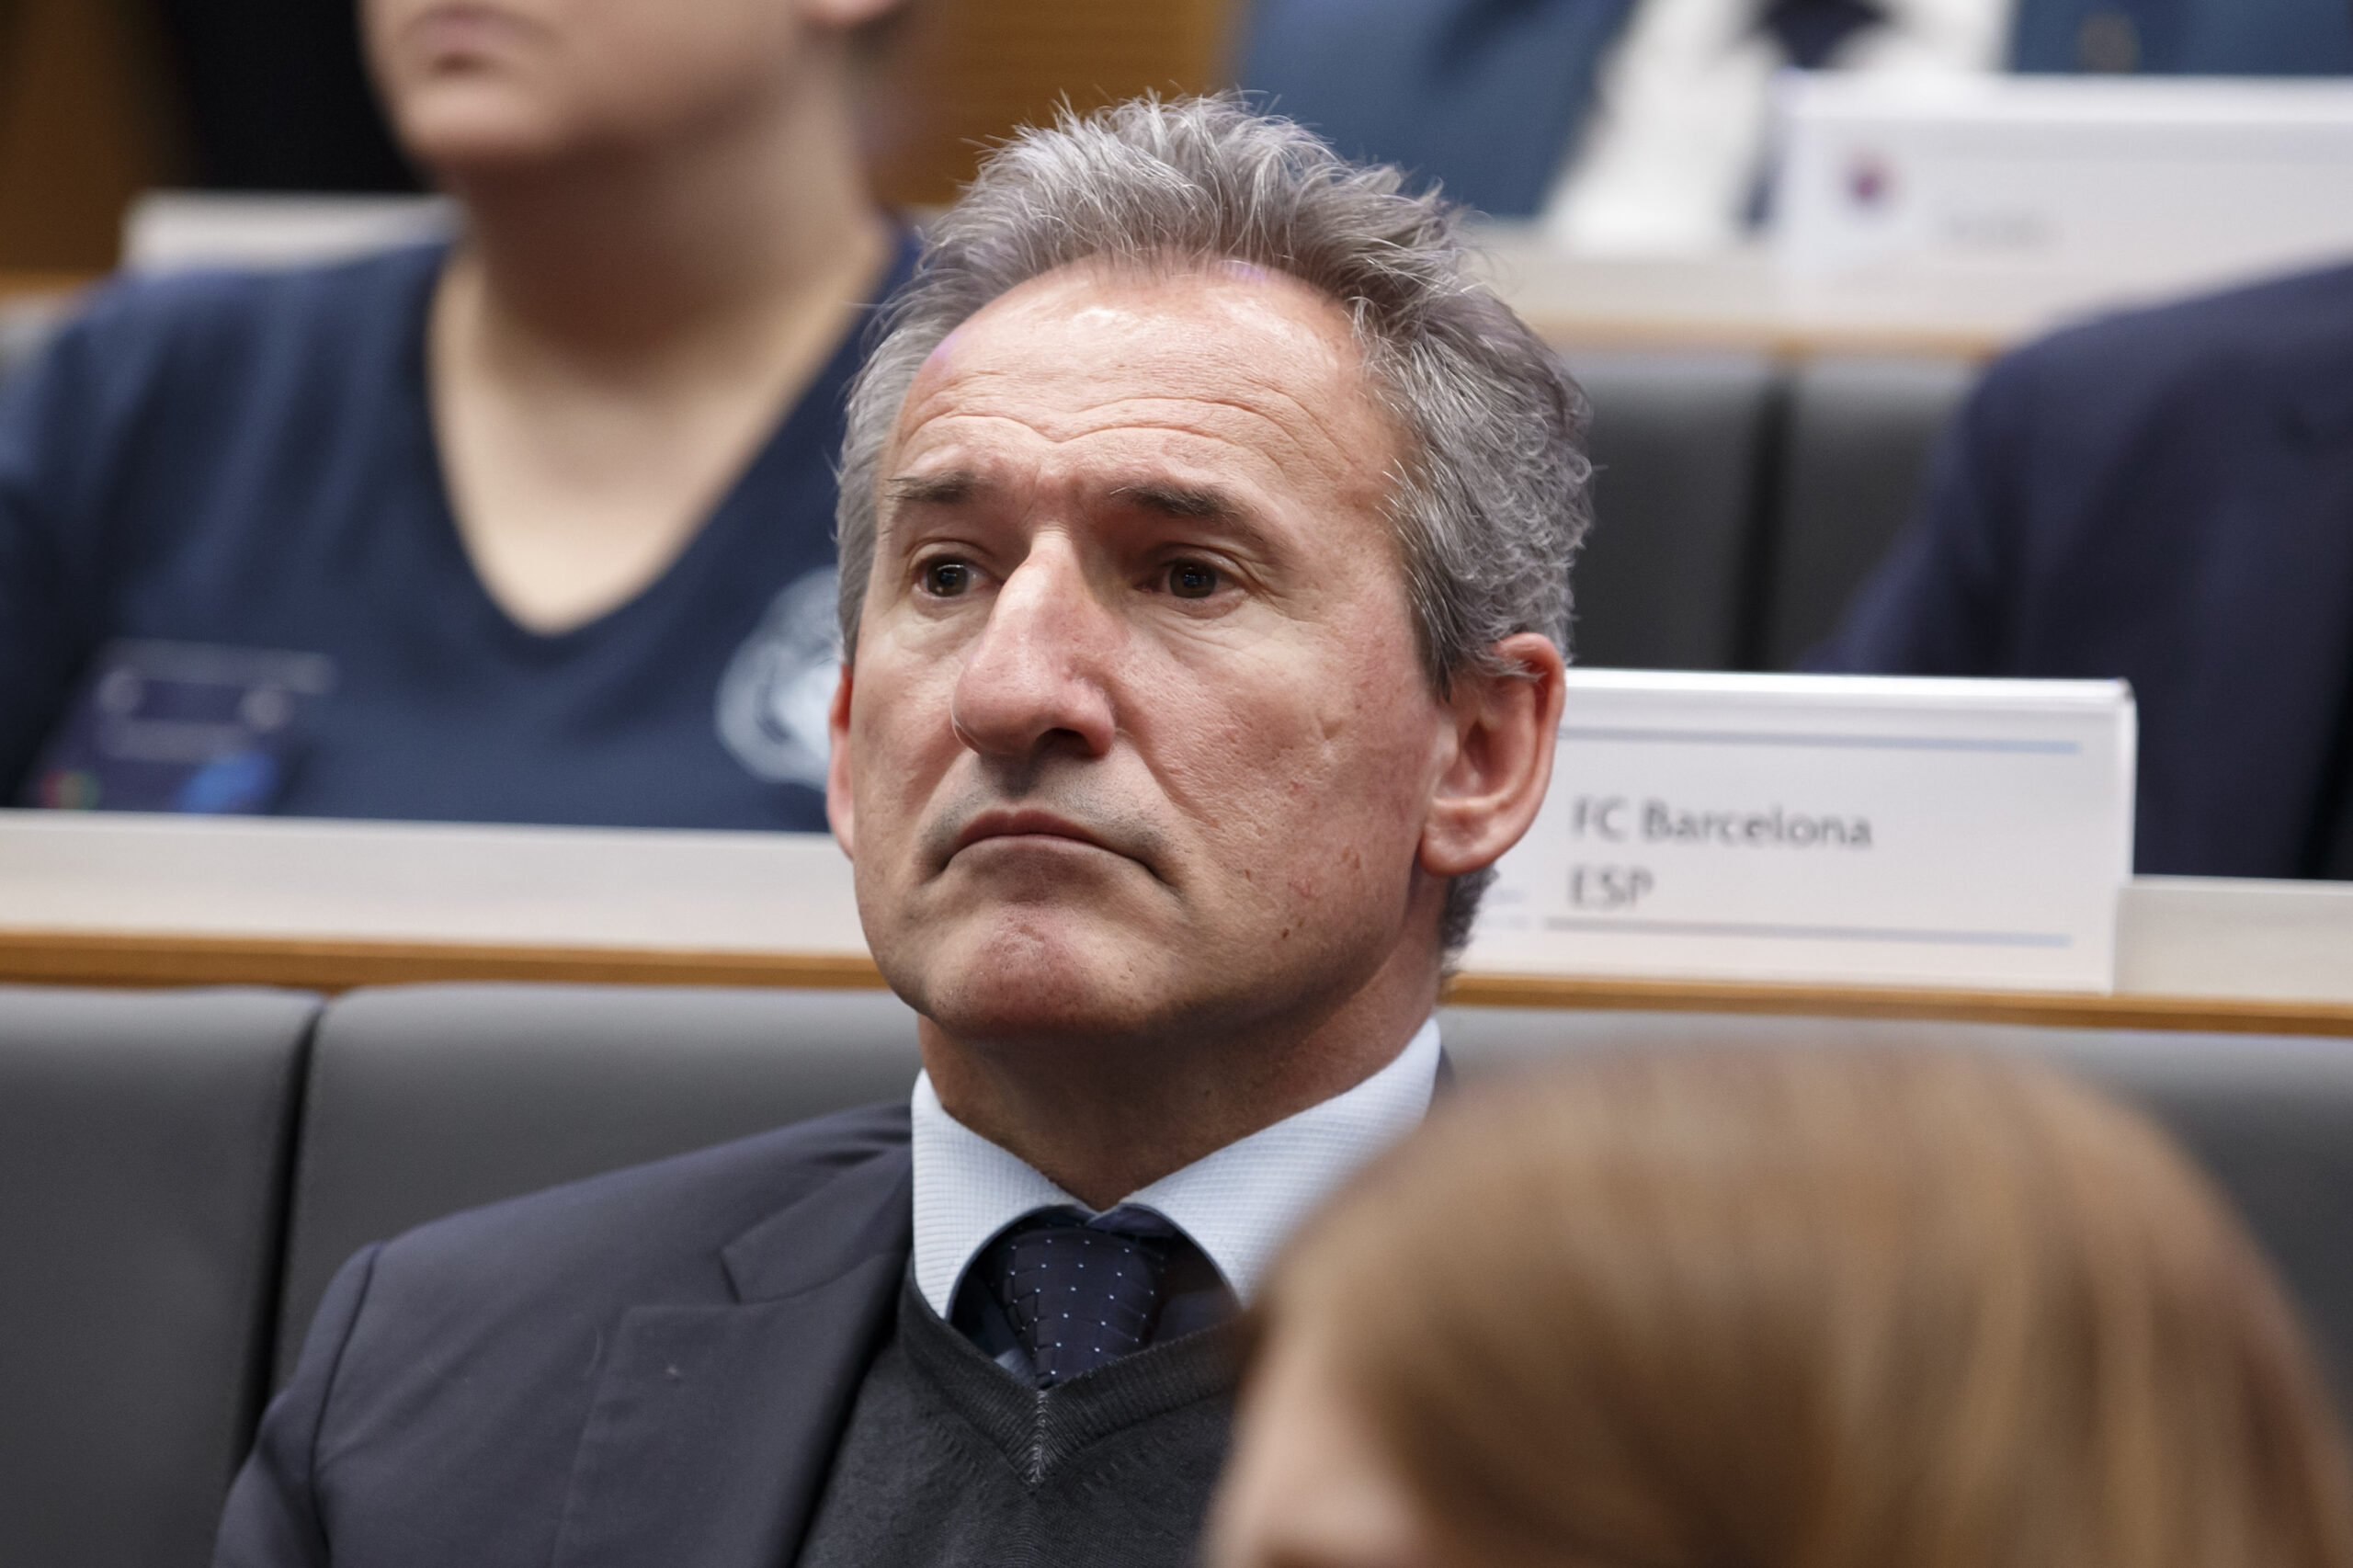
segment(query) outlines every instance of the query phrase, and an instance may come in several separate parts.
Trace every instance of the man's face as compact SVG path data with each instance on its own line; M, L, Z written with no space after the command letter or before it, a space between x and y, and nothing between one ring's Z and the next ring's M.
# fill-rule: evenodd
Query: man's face
M884 460L881 520L853 669L835 702L831 812L854 860L865 932L891 984L951 1036L972 1040L1150 1034L1256 1023L1351 994L1405 941L1428 941L1439 889L1416 869L1417 843L1454 732L1421 666L1395 542L1381 513L1399 450L1337 306L1296 280L1232 265L1159 278L1086 266L1055 271L1000 298L949 336L914 381Z

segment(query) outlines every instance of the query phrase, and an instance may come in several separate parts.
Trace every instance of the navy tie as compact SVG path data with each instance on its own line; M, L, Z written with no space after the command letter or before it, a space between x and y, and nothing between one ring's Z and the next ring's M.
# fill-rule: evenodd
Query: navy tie
M1822 69L1852 34L1885 21L1884 14L1871 0L1768 0L1762 14L1761 30L1777 42L1790 66L1807 71ZM1757 169L1743 213L1743 222L1751 230L1762 229L1773 218L1774 172L1768 164Z
M1789 63L1804 70L1822 69L1851 34L1884 20L1878 6L1864 0L1771 0L1765 11L1763 28L1780 44Z
M1151 1341L1160 1322L1172 1256L1191 1246L1165 1220L1149 1210L1121 1206L1090 1220L1072 1210L1043 1210L1004 1231L975 1260L974 1274L1004 1312L1017 1341L1029 1356L1039 1387L1051 1387L1138 1350Z

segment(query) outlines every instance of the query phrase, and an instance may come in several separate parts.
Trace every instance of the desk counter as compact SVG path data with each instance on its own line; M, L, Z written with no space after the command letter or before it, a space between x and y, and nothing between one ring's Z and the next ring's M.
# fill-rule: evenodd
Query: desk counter
M881 983L859 933L848 865L824 836L59 813L0 811L0 981L97 985L270 984L323 990L433 981L549 981L651 984L874 986ZM2119 984L2111 994L2079 994L1463 973L1450 983L1456 1005L1926 1018L2092 1027L2353 1035L2353 886L2140 878L2120 903Z

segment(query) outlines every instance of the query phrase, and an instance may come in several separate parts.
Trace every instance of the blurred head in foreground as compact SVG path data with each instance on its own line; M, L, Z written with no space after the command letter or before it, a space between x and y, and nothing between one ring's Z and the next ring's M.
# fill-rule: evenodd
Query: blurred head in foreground
M1863 1568L2258 1568L2353 1563L2345 1452L2301 1333L2268 1266L2212 1188L2154 1127L2049 1071L1997 1056L1934 1053L1688 1051L1614 1057L1465 1098L1342 1198L1295 1244L1272 1280L1210 1559L1216 1568L1398 1568L1432 1563Z

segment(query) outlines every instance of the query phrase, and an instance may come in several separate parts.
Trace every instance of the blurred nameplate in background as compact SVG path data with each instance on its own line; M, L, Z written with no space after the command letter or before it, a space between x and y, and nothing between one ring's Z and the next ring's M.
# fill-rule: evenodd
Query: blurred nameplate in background
M1050 123L1057 105L1066 100L1080 112L1151 90L1167 96L1202 92L1227 81L1236 0L915 0L883 38L868 116L869 153L877 191L885 203L915 207L945 205L972 176L985 150L1021 126Z
M1793 73L1779 85L1779 165L1772 249L1790 281L1840 296L1938 283L2033 297L2047 306L2109 304L2126 297L2200 290L2353 256L2353 82L1986 75L1919 78Z
M1465 962L1484 971L2105 992L2115 986L2117 895L2131 877L2135 745L2133 699L2122 683L1692 674L1586 669L1571 673L1552 787L1533 830L1502 862Z
M1788 358L1857 352L1984 358L2075 319L2353 257L2353 81L1789 73L1777 90L1778 174L1768 233L1732 248L1651 255L1568 251L1530 223L1489 224L1481 235L1497 289L1547 340L1565 348L1690 347L1759 350Z

